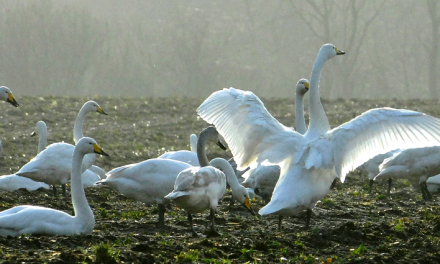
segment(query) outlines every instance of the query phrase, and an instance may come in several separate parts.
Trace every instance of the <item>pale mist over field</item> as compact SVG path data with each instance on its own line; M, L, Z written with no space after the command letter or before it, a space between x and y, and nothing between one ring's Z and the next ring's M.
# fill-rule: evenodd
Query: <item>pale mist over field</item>
M210 0L150 1L142 0L1 0L0 23L0 84L10 87L16 95L53 96L122 96L132 97L171 96L206 97L215 90L230 86L251 91L262 97L293 97L297 79L309 77L318 50L325 43L333 43L347 54L328 61L321 77L321 94L323 98L400 98L439 98L440 88L440 4L438 0L352 0L293 0L289 1L241 0L234 1Z

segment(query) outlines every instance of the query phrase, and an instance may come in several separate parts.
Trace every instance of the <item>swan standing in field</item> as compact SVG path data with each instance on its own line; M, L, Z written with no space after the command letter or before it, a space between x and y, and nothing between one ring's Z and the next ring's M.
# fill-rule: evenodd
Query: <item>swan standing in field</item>
M33 191L40 188L49 189L49 185L45 183L41 182L37 182L25 177L18 176L18 175L13 174L9 175L0 176L0 190L5 191L12 191L17 190L21 188L25 188L29 191ZM36 124L36 129L31 134L32 137L38 135L39 139L38 148L38 153L44 149L47 144L47 127L44 121L38 121Z
M419 183L422 193L423 199L428 200L432 198L432 197L427 187L426 181L432 176L434 176L440 173L440 146L432 146L428 147L407 149L385 160L379 167L380 171L374 179L374 180L381 179L405 179Z
M426 182L429 193L433 193L438 191L440 187L440 174L436 175L428 178L428 180Z
M175 180L178 174L185 169L192 167L190 164L175 160L155 158L147 160L142 162L119 167L112 170L107 173L107 178L97 182L96 185L105 185L120 192L124 195L134 200L141 201L147 205L158 204L159 224L161 227L165 226L164 219L165 205L168 201L163 198L173 190ZM208 140L213 141L220 145L219 137L201 137L199 142L202 150ZM203 151L202 155L205 155Z
M179 173L175 181L174 188L172 192L165 196L165 199L173 200L177 205L187 211L188 219L190 223L191 231L193 236L197 236L193 226L192 213L199 213L209 209L210 213L211 227L210 234L218 234L215 229L215 220L214 213L219 201L223 196L226 190L226 180L228 180L234 199L245 205L245 207L253 213L250 202L249 195L246 189L239 184L231 164L223 158L216 158L209 162L205 153L205 147L201 142L207 137L214 138L218 138L218 131L213 127L208 127L200 133L197 148L197 153L201 167L193 167L186 169Z
M85 137L79 141L75 147L71 164L71 186L72 202L75 214L74 216L61 211L39 206L25 205L19 206L0 212L0 236L18 236L22 234L68 235L83 235L92 233L95 223L94 215L87 201L84 190L81 178L82 168L82 158L88 153L95 153L108 156L97 144L93 139Z
M382 154L380 154L372 158L360 166L359 169L366 171L368 173L369 183L369 193L370 191L371 193L374 180L373 180L375 176L380 172L379 167L382 162L386 159L402 151L400 150L402 149L398 149ZM392 180L390 177L387 182L388 182L388 186L387 193L390 194Z
M63 189L63 195L67 197L65 185L70 178L71 165L74 146L67 143L61 142L59 143L54 143L48 146L35 157L21 168L16 174L17 175L29 178L36 181L43 182L51 185L57 185L61 184ZM81 108L77 116L74 128L74 135L82 134L82 125L87 114L91 112L97 112L102 114L106 114L96 102L92 101L88 101ZM83 171L89 168L95 162L95 154L88 155L87 154L83 160ZM55 186L54 187L54 196L57 192Z
M203 102L196 112L209 123L214 124L227 143L240 169L250 165L267 161L281 166L281 175L276 185L270 202L258 212L262 215L274 214L288 216L297 214L307 209L307 226L309 225L311 212L317 202L327 194L334 179L339 178L343 183L347 173L374 156L399 148L430 146L440 143L440 119L414 111L386 108L372 109L344 124L331 130L328 120L320 100L319 87L319 79L324 63L334 56L344 54L331 44L326 44L320 49L312 71L309 93L309 127L306 133L302 135L283 125L270 115L259 98L251 92L246 92L232 88L215 92Z
M158 157L158 158L175 160L187 163L193 166L200 166L198 161L197 154L197 135L191 133L190 137L190 141L191 151L186 150L172 151L167 152Z

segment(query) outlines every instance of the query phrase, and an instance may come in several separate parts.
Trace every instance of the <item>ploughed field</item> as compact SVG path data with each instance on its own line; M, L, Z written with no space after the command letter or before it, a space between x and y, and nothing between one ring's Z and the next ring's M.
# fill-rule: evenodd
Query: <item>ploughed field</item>
M95 230L89 236L40 236L0 237L0 263L36 262L61 263L177 263L269 263L282 262L305 263L418 263L440 263L440 208L437 193L432 201L422 201L420 192L414 192L405 181L394 182L391 196L386 196L386 183L375 183L373 192L368 193L368 176L358 170L349 174L344 184L339 183L315 208L310 227L305 229L305 214L284 220L282 232L277 230L278 217L272 216L259 218L251 215L242 205L229 206L230 192L225 195L216 214L217 227L221 237L206 237L205 232L209 225L208 212L194 216L196 231L201 234L196 239L191 236L185 212L171 204L165 215L166 229L159 229L157 225L157 208L133 201L108 188L87 188L86 194L96 218ZM156 157L169 150L189 149L189 137L191 133L199 133L207 124L196 115L196 109L205 98L123 98L93 97L109 116L92 113L87 116L84 126L84 134L95 139L111 157L98 157L96 164L106 170ZM15 108L8 104L2 104L0 132L4 153L0 160L0 175L14 173L36 154L38 138L29 136L38 120L44 120L48 125L48 143L63 141L73 143L73 126L76 115L83 103L91 98L49 97L16 97L21 106ZM423 101L419 100L403 101L342 100L328 101L323 100L332 128L371 108L385 106L418 110L440 118L440 107L437 101ZM73 213L70 198L53 197L52 190L39 190L32 192L24 190L0 193L0 211L22 204L40 205ZM262 98L270 113L285 125L293 125L293 99L278 99ZM231 158L230 154L211 144L208 148L209 157ZM256 212L264 205L263 201L254 200L252 204Z

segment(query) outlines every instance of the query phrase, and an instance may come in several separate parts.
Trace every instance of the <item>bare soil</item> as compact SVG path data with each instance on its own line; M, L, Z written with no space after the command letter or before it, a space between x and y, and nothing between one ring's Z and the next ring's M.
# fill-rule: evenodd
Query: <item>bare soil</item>
M432 201L422 201L420 192L414 192L405 181L394 182L391 196L386 196L386 183L377 183L372 193L367 192L368 179L364 173L355 171L349 174L344 184L339 183L315 208L310 227L305 228L305 215L285 219L282 232L277 230L278 217L258 217L250 215L245 208L239 205L229 207L230 193L225 195L216 215L217 227L221 237L207 237L205 233L209 225L208 213L195 215L195 228L201 234L197 239L191 236L185 212L171 205L165 215L166 229L159 229L157 225L157 208L133 201L108 188L87 188L86 194L96 218L95 231L89 236L40 236L0 237L0 263L74 263L78 262L91 263L276 263L280 262L311 263L440 263L440 211L437 193ZM176 98L99 98L94 98L109 115L89 114L84 125L84 134L94 138L111 156L97 158L97 164L105 170L155 157L169 150L188 149L190 133L199 133L207 124L197 117L195 110L204 99ZM37 139L29 136L38 120L45 120L49 129L49 143L61 141L73 143L72 129L77 112L88 98L46 97L23 97L17 99L20 104L18 108L2 103L0 133L5 154L0 159L0 175L14 173L37 152ZM439 101L397 101L336 100L323 102L332 126L341 124L370 108L386 106L416 110L440 117ZM53 196L51 190L39 190L32 192L23 190L0 193L0 211L22 204L40 205L73 213L71 200ZM286 125L293 125L293 99L262 98L267 108L276 118ZM210 157L220 156L228 159L231 154L209 145ZM256 211L264 205L263 201L253 200L253 206Z

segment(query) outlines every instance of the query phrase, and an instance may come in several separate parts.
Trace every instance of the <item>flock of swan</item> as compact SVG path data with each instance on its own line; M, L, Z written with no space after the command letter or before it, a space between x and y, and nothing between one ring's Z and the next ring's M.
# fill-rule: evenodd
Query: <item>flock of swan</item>
M191 151L183 150L166 153L156 158L115 168L107 172L94 165L96 154L108 156L92 138L84 137L82 130L83 122L88 113L95 112L107 114L95 101L87 101L78 113L73 131L75 145L60 142L47 145L47 126L40 120L33 135L39 135L38 154L13 175L0 176L0 190L15 190L22 187L31 190L53 187L54 195L58 195L56 185L61 185L66 198L66 184L70 183L74 215L46 207L27 205L17 206L0 212L0 236L17 236L22 234L71 235L89 234L94 230L95 218L85 196L84 186L106 187L111 188L134 200L158 207L159 227L165 226L166 204L171 202L186 211L192 236L197 236L193 223L192 214L209 210L211 223L209 234L217 235L215 224L215 211L226 190L230 186L233 200L243 205L251 214L255 214L250 202L255 195L267 202L259 211L260 215L279 215L279 230L284 216L297 215L303 211L307 212L306 226L310 223L311 213L317 202L325 197L336 180L344 182L346 174L359 167L367 171L371 186L374 179L388 179L390 189L392 178L408 179L414 187L419 185L424 199L431 199L428 183L440 185L440 181L433 176L440 173L440 119L418 112L402 109L382 108L372 109L332 130L320 99L319 81L325 62L331 58L346 54L331 44L326 44L320 49L314 64L310 80L302 79L296 84L295 130L280 123L268 112L263 103L254 93L233 88L219 90L210 95L197 109L197 114L211 125L198 134L190 137ZM213 142L223 149L229 147L234 159L215 158L209 162L205 149L207 142ZM0 98L14 106L19 106L10 90L3 86L0 90ZM309 96L309 127L305 123L303 99L307 91Z

